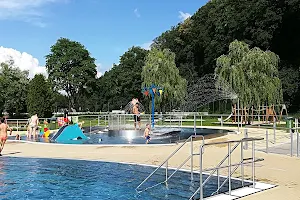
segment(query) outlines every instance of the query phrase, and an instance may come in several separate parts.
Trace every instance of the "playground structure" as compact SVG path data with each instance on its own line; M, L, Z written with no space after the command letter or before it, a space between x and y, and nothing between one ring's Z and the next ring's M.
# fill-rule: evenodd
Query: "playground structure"
M155 123L154 119L155 109L155 96L162 96L163 90L163 88L155 85L153 84L149 87L144 87L143 92L144 95L146 96L150 95L152 99L151 112L151 127L154 128Z
M230 119L231 118L232 119L232 123L240 122L246 124L247 122L253 124L257 117L257 119L258 123L265 123L276 122L280 123L280 120L281 122L283 115L284 110L287 117L288 116L288 112L285 104L273 105L275 104L273 104L269 106L259 106L256 110L253 105L251 108L243 107L245 108L237 108L236 104L235 103L232 107L232 112L230 115L224 122ZM238 120L239 115L240 116L240 120Z

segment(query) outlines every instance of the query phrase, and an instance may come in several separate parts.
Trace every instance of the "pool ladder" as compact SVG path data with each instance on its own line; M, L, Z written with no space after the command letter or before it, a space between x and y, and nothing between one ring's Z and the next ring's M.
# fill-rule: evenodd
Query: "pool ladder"
M213 174L217 173L218 187L216 191L210 195L218 194L223 186L228 182L228 194L231 195L231 177L240 166L241 168L241 178L243 188L244 186L244 165L251 164L252 170L252 187L255 188L255 163L258 162L263 161L263 159L255 159L255 141L264 140L264 138L244 138L240 140L235 140L220 142L209 143L205 143L204 136L200 135L192 135L172 153L169 157L148 176L136 189L137 192L140 193L149 189L165 183L167 184L168 180L178 171L190 160L191 162L191 180L194 179L193 175L194 171L193 166L193 156L198 155L200 156L199 165L199 186L197 190L193 194L190 198L190 200L194 199L197 194L200 193L200 200L203 200L203 188L212 177L216 175ZM207 169L203 169L203 158L204 150L205 146L221 145L223 144L227 144L228 152L226 156L220 161L216 167ZM168 161L189 141L191 142L191 152L189 156L182 162L170 176L168 176ZM141 186L161 168L163 168L164 164L165 166L166 177L165 181L156 184L152 186L146 188L142 190L138 190ZM241 159L238 163L232 164L231 155L239 145L240 147L240 157ZM245 145L248 146L248 142L252 142L252 158L244 158L244 148L243 144L247 144ZM202 137L202 144L200 147L199 153L193 153L193 139ZM228 168L228 175L225 179L221 185L220 181L220 175L219 170ZM207 178L203 181L203 172L210 172ZM226 166L222 166L227 159L228 165ZM235 143L232 149L230 145Z
M193 151L193 146L194 148L193 142L195 138L202 138L202 145L204 145L204 136L202 135L192 135L182 143L166 160L162 163L146 178L136 187L136 190L139 194L140 193L147 190L151 188L153 188L164 183L167 183L170 178L178 171L190 160L191 160L191 179L193 179L193 156L198 155L199 155L199 153L195 154ZM168 175L168 161L181 149L189 142L191 142L191 153L176 169L169 177ZM165 169L166 175L165 181L161 182L142 190L139 190L140 187L150 178L160 169L164 167ZM204 153L204 149L202 149L202 154Z
M199 165L200 163L199 174L199 182L200 186L193 194L190 198L190 200L194 200L193 199L199 192L200 198L198 199L203 200L203 189L206 184L213 177L216 172L217 180L218 187L216 191L211 194L212 195L218 194L223 186L228 182L228 194L231 195L232 186L231 185L231 180L232 176L239 167L241 167L241 177L242 187L244 187L245 178L244 177L244 165L251 164L252 172L252 187L255 188L255 163L265 160L260 158L255 159L255 141L265 140L263 138L244 138L240 140L234 140L221 142L217 142L204 144L200 146L200 152L207 146L219 145L223 144L227 144L228 152L226 156L220 161L216 167L207 169L203 169L203 153L198 154L200 155ZM244 148L243 144L247 144L245 145L248 146L248 142L252 142L252 157L248 158L244 158ZM240 160L238 163L232 164L231 154L240 146ZM227 167L228 174L222 184L220 184L220 172L219 174L220 169L226 169ZM203 172L210 172L207 178L203 182ZM229 165L223 166L222 165L227 160ZM230 145L235 143L232 149ZM232 167L234 167L233 169L232 171Z

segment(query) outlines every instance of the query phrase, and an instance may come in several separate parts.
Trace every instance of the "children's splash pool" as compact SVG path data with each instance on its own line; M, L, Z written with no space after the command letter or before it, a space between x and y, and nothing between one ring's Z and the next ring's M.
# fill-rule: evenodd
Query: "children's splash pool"
M139 183L143 181L155 168L147 166L124 164L94 161L72 160L50 159L22 158L3 157L0 160L0 199L11 200L23 200L28 199L32 200L45 199L67 199L65 200L94 199L141 199L145 200L162 199L168 199L177 200L188 199L199 186L199 174L195 174L193 182L190 178L190 174L186 172L180 171L168 182L168 186L163 184L139 194L135 190ZM213 177L204 189L204 197L210 196L217 188L217 178ZM149 186L162 181L165 179L165 170L161 169L147 184ZM237 188L241 187L241 181L232 179L231 183L233 188ZM221 192L226 192L228 187L224 186ZM170 174L174 170L169 170ZM221 181L226 180L221 177Z
M85 141L77 140L71 140L63 142L66 144L111 144L115 145L118 144L122 145L127 144L145 144L146 141L143 135L143 130L113 130L105 131L105 128L98 127L88 128L84 130L85 135L89 138ZM151 140L148 144L169 144L184 140L188 138L195 133L194 128L176 128L169 127L167 128L156 128L152 131L151 135ZM228 130L217 129L197 128L196 130L196 134L206 136L221 135L225 134L229 132ZM54 142L47 138L41 138L41 137L36 140L38 142ZM22 140L26 140L26 137L22 137ZM8 139L14 139L13 137Z

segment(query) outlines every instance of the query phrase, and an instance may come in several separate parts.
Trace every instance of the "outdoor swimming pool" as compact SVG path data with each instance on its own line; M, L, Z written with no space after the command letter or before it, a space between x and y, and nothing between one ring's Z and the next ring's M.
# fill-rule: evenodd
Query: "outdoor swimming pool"
M87 128L84 130L85 134L89 139L87 141L71 140L64 143L68 144L115 144L145 144L145 140L143 136L143 130L114 130L104 131L104 127L92 127L91 129ZM151 140L149 144L166 144L175 143L181 140L185 140L195 133L193 128L175 128L169 127L167 128L158 128L154 129L151 135ZM196 128L196 135L202 135L206 136L216 134L225 134L229 132L228 130L214 129L200 128ZM40 142L54 142L49 139L39 138L35 141ZM22 137L22 140L26 140L26 137ZM13 137L9 137L9 139L14 139Z
M72 160L50 159L0 157L0 199L10 200L21 199L28 199L32 200L41 199L73 199L77 200L82 199L140 199L146 200L159 199L170 199L175 200L188 199L199 185L199 174L194 176L194 181L190 181L190 174L186 172L178 172L168 183L168 187L161 185L141 193L137 194L135 190L138 184L146 178L154 169L153 167L145 166L114 163L94 161ZM204 196L208 196L217 189L217 178L212 178L210 182L204 187ZM165 170L161 169L157 175L153 176L146 185L146 187L162 181L165 177ZM233 188L241 187L241 182L237 180L232 180L232 184ZM221 191L225 193L228 187L226 185ZM169 173L174 172L169 169ZM221 177L221 181L225 180Z

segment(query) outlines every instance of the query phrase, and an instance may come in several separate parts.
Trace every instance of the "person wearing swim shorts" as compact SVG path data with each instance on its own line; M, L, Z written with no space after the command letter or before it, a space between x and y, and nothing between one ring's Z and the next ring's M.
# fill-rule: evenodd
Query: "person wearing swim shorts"
M136 103L133 108L134 120L134 127L136 131L137 122L138 123L139 129L140 131L141 129L140 115L138 103Z
M2 154L1 153L4 147L5 143L7 139L7 131L10 130L10 135L12 134L12 130L5 122L5 118L1 118L0 123L1 121L0 128L0 156L2 156Z
M144 132L144 137L146 140L146 144L148 144L149 143L151 139L150 134L150 129L151 131L150 126L150 125L148 122L146 125L146 128Z

